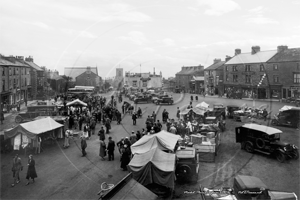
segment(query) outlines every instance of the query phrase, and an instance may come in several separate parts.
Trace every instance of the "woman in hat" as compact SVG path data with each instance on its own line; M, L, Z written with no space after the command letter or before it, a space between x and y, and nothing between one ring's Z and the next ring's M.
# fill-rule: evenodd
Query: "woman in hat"
M103 138L102 140L101 138L100 142L100 146L99 155L102 159L102 160L106 160L105 159L104 157L106 156L106 145Z
M33 183L35 182L34 179L37 178L37 174L35 168L35 160L33 159L33 155L31 154L29 155L28 164L28 168L26 178L28 181L26 185L28 185L30 182L30 178L32 179Z
M129 164L130 160L130 152L129 148L127 144L125 144L124 147L121 157L121 169L122 167L123 171L127 171L127 165Z

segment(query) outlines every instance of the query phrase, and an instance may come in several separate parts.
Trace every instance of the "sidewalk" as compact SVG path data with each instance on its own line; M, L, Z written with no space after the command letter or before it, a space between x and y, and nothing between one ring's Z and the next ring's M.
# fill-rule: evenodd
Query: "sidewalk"
M280 102L280 99L261 99L245 98L241 98L242 100L255 101L265 101L269 102L271 101L276 102ZM211 95L206 95L205 97L220 98L227 99L231 99L224 96L212 95ZM192 94L190 95L197 96L203 97L203 95L198 95Z

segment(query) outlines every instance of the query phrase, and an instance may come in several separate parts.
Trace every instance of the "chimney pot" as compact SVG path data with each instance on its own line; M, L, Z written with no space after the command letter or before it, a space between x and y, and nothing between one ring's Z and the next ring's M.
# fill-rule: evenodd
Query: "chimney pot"
M241 54L241 49L235 49L235 55Z
M227 55L226 56L225 60L226 62L228 61L233 57L231 57Z
M284 45L281 45L277 47L277 52L281 52L288 49L288 46Z
M214 64L220 62L222 60L220 59L214 59Z
M260 46L252 46L252 49L251 54L254 54L259 52L260 50Z

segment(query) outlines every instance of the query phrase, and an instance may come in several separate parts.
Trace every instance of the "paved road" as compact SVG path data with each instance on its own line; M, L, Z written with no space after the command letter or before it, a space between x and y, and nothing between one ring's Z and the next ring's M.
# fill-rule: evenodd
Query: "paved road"
M3 154L1 157L1 199L95 199L101 183L104 182L115 184L125 176L127 172L120 171L119 152L115 152L115 161L101 161L99 155L99 141L98 136L94 135L88 142L87 157L81 157L80 146L80 139L71 141L71 147L67 149L61 149L63 141L53 144L49 144L41 154L35 155L38 178L35 183L25 187L25 172L27 168L21 173L21 183L13 188L9 187L12 181L11 164L11 159L14 154ZM200 168L199 181L197 185L178 184L174 199L198 199L197 195L190 195L184 194L184 190L197 190L200 184L207 187L211 187L232 186L233 178L235 174L241 174L252 175L260 177L271 189L297 192L299 187L299 161L291 161L288 163L279 163L275 160L261 155L254 155L240 150L240 146L235 143L234 128L242 123L229 120L227 122L227 131L222 134L222 142L220 152L214 163L201 163ZM177 104L172 106L164 105L158 107L153 104L137 104L143 111L143 117L137 120L137 126L132 126L132 121L130 116L125 116L122 121L122 125L117 125L114 121L110 135L117 142L123 137L129 136L131 131L140 130L145 127L145 118L158 108L157 119L161 120L161 112L165 107L169 112L171 117L175 118L177 106L183 108L189 104L189 95L186 95L184 99ZM290 128L276 127L284 131L282 138L286 142L295 143L299 147L299 134L297 130ZM215 98L205 97L207 103L221 102L226 105L231 104L241 105L246 102L250 105L251 101ZM273 112L277 112L277 110L284 105L276 101L271 103ZM175 100L180 99L180 94L172 94ZM23 165L27 162L27 158L22 154ZM255 102L256 107L267 102ZM202 101L203 96L198 102ZM101 128L98 124L97 129ZM192 105L196 105L195 101Z

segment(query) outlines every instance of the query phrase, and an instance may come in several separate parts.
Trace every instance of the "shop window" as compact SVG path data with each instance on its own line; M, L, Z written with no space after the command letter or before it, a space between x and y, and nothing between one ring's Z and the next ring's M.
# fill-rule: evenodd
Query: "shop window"
M250 65L246 65L245 67L245 71L251 71L251 66Z
M233 75L233 82L238 82L238 75Z
M294 73L293 78L294 76L293 80L294 78L294 83L300 83L300 73Z
M147 87L147 81L143 81L142 83L142 87Z
M246 83L251 83L251 75L245 75L245 79Z
M274 71L278 70L278 64L273 64L273 70L276 70Z
M271 97L274 98L279 98L279 90L275 89L272 89L271 92Z
M262 63L260 66L260 71L264 71L264 67Z
M273 82L275 83L279 83L279 76L278 75L274 75L273 78Z
M5 91L5 80L2 80L2 91Z
M227 81L229 81L229 75L227 73L225 79Z

